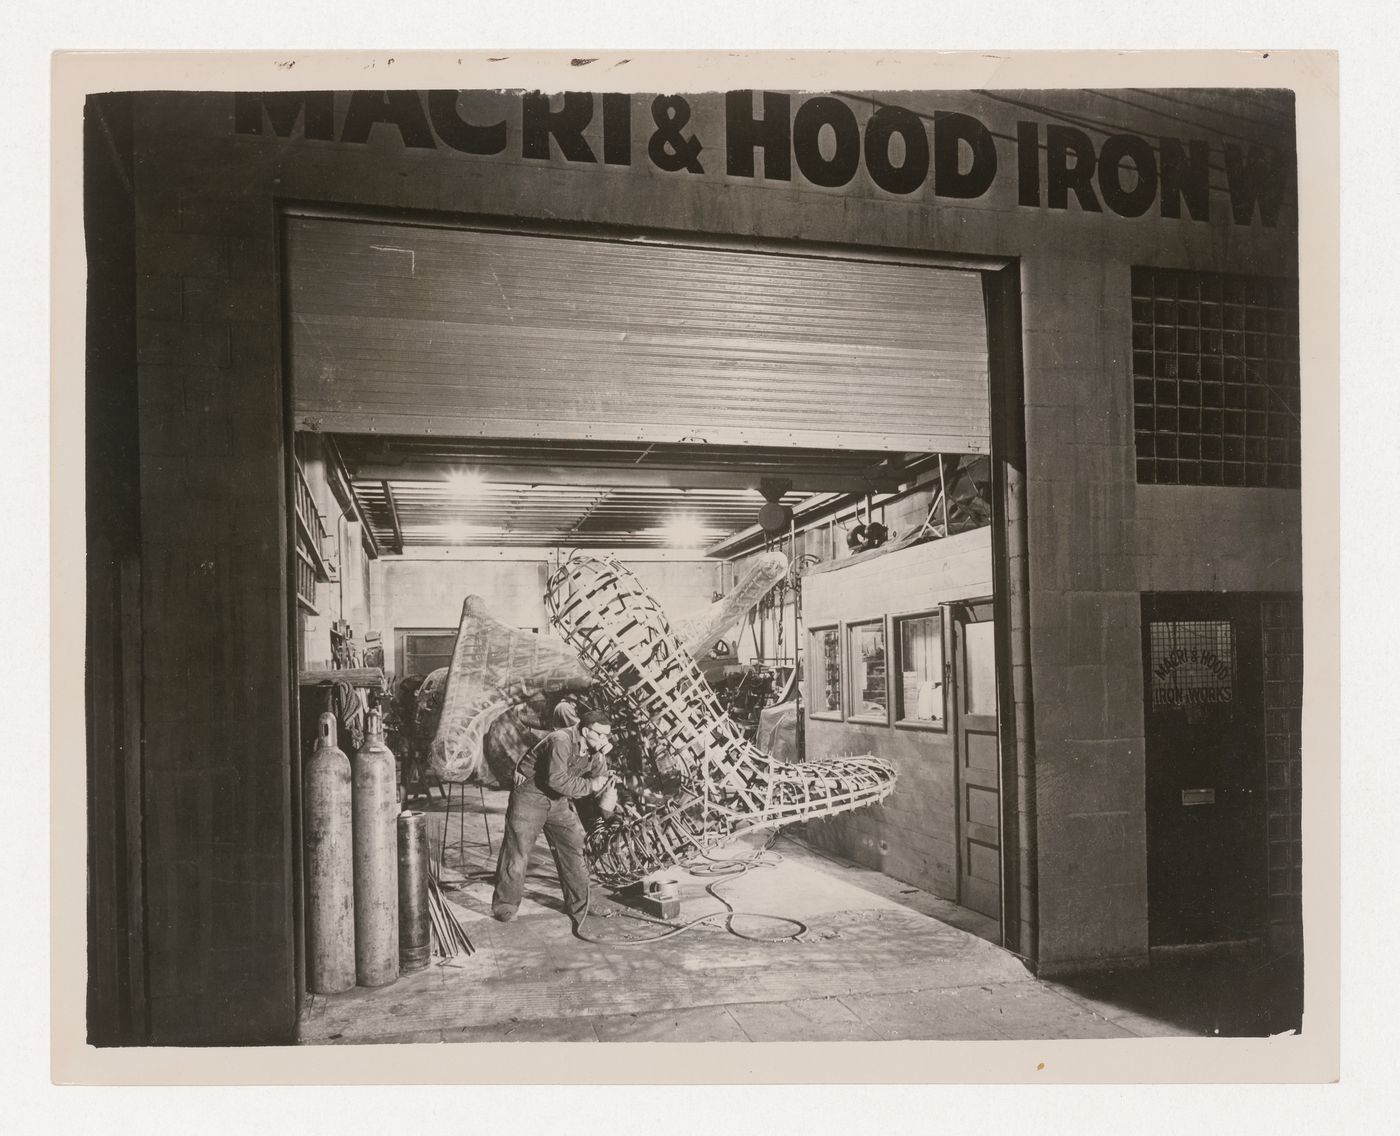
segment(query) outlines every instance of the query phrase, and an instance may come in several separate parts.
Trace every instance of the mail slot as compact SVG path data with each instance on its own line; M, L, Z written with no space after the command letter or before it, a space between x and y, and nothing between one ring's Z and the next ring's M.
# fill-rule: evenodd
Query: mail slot
M1201 788L1197 789L1183 789L1181 795L1182 806L1188 806L1211 805L1215 804L1215 788Z

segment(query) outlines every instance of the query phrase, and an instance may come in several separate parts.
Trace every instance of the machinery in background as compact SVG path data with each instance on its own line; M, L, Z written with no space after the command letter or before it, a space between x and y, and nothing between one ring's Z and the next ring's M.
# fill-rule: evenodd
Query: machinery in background
M736 672L711 683L721 707L750 741L755 740L762 711L791 697L795 678L795 670L790 661L775 660L771 662L757 662L740 667Z

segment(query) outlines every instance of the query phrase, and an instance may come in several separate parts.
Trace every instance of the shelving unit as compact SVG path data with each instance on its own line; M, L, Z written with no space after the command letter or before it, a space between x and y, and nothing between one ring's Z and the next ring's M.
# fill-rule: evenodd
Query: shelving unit
M311 614L317 614L316 591L318 582L328 582L332 577L326 561L321 552L321 543L329 534L301 467L296 461L293 491L297 530L296 539L296 592L298 603Z

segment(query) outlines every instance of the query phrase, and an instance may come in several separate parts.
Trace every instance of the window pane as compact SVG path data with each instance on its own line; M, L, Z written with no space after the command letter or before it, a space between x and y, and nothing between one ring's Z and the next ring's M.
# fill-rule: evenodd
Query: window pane
M841 671L839 634L835 628L816 631L812 633L814 665L812 669L813 688L811 713L840 713Z
M1194 705L1228 703L1233 700L1234 680L1233 625L1228 621L1154 621L1149 626L1151 700L1153 710Z
M850 713L854 716L869 716L888 717L888 704L886 681L886 651L884 627L882 623L851 627L852 703Z
M926 723L941 723L945 720L941 620L937 614L898 620L899 657L901 666L899 720Z
M450 665L456 640L456 631L413 633L405 635L405 674L425 676L437 669Z
M965 660L967 683L965 698L966 713L973 715L995 715L997 711L994 626L992 621L965 624Z

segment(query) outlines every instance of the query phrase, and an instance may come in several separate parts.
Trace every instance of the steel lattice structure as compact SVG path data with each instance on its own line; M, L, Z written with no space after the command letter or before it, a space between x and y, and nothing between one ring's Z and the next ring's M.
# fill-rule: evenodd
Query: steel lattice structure
M590 833L588 847L595 874L606 884L634 880L722 842L735 832L843 812L882 800L893 790L896 775L889 763L869 755L801 764L779 763L752 745L725 712L660 607L632 573L614 560L579 556L564 563L550 576L545 603L552 623L611 696L626 703L637 720L646 723L655 742L665 747L679 766L681 787L667 802L637 816L619 815Z

